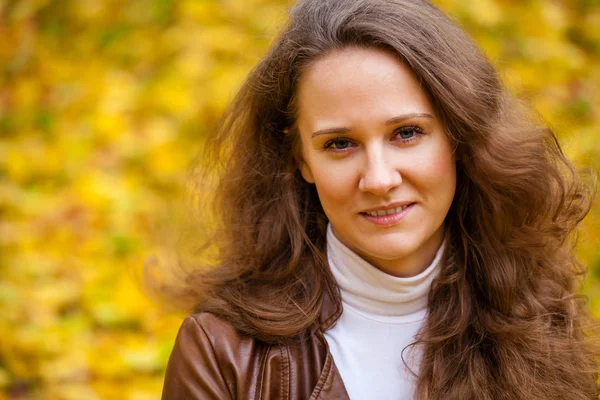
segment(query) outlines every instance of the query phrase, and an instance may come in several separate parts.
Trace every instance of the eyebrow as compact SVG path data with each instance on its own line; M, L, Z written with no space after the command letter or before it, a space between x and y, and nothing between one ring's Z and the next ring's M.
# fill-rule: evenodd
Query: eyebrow
M398 123L408 119L419 118L425 118L434 119L433 115L426 113L411 113L389 118L385 123L386 125L390 125ZM311 134L311 139L319 135L328 134L332 134L345 133L350 131L352 129L345 127L336 127L332 128L328 128L316 131Z

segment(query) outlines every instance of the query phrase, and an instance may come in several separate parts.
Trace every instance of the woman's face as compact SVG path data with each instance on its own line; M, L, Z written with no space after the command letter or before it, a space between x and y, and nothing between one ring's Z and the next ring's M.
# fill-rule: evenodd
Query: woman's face
M381 270L396 276L412 276L422 271L430 264L443 240L445 219L454 196L456 183L456 169L452 146L428 97L409 68L390 53L375 49L345 48L326 55L309 66L300 79L298 90L298 124L302 145L300 168L304 180L315 184L323 208L332 225L335 235L348 247Z

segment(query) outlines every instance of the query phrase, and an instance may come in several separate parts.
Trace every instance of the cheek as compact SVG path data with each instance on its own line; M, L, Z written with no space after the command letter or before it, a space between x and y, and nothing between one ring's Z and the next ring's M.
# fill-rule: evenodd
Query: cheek
M327 212L331 211L335 212L336 208L352 201L355 197L353 194L357 188L356 178L353 167L347 163L337 161L336 163L317 162L313 162L312 170L318 194L324 208Z
M418 181L422 187L423 190L436 197L439 203L443 204L444 200L449 202L453 198L456 184L456 163L450 147L449 143L443 143L430 150L427 157L421 157L422 162L414 169L414 173L419 177Z

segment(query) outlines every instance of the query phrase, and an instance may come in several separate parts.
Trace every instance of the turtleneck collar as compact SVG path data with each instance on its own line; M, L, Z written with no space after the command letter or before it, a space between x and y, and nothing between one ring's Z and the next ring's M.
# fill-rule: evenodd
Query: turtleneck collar
M348 307L366 318L380 322L391 323L404 323L423 318L426 313L430 285L439 272L439 268L446 243L445 238L431 263L423 272L411 277L396 277L380 270L359 256L342 243L334 234L330 223L327 228L327 256L331 270L340 288L343 306Z

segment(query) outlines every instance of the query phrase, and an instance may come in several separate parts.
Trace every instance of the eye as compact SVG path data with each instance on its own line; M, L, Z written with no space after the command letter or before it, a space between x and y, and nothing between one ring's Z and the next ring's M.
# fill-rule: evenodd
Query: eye
M342 138L336 138L329 141L325 144L325 148L327 149L340 150L344 150L348 148L353 144L350 140Z
M403 142L408 142L419 139L424 132L420 127L416 126L406 126L404 127L398 128L395 132L397 138L399 138Z

